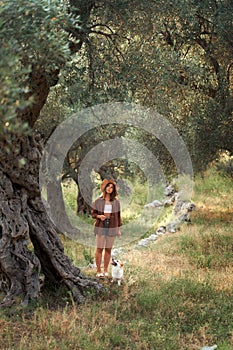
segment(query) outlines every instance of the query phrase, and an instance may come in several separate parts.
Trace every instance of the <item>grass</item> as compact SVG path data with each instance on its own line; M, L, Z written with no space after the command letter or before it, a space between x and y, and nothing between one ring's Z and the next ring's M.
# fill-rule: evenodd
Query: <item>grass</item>
M1 349L27 350L31 349L76 350L132 349L141 350L199 350L202 346L218 344L217 350L233 350L233 280L232 199L233 191L232 182L211 170L204 178L198 177L195 182L195 193L193 199L197 206L196 211L192 214L192 225L183 225L177 233L163 236L148 248L135 251L129 245L123 257L125 261L125 281L121 287L106 281L106 292L97 300L88 300L86 304L79 306L75 305L70 294L63 288L51 287L43 290L40 298L26 309L16 306L10 309L2 309L0 316L0 339ZM62 238L66 252L78 266L86 266L94 254L94 250L80 245L63 236ZM85 270L88 275L94 276L94 270Z

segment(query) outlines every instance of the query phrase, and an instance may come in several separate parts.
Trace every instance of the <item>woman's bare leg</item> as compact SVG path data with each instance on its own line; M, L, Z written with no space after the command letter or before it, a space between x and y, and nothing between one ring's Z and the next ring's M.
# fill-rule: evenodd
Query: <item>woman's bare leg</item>
M97 273L101 273L101 269L102 255L103 249L101 248L97 248L96 251L96 257L95 257L96 259Z
M95 257L96 259L97 273L101 273L101 269L102 255L103 250L104 246L105 237L103 236L98 236L97 234L96 239L96 247L97 245L96 251L96 255Z
M112 248L115 238L116 237L106 237L106 243L104 257L104 273L108 272L108 268L111 256L111 252Z
M113 248L105 248L104 259L104 273L108 272L108 268L111 256L111 249Z

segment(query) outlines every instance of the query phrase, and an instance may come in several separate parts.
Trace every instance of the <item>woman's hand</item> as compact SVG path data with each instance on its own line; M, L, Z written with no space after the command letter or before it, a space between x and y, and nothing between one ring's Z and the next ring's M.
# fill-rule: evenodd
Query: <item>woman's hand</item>
M103 221L107 218L106 217L105 215L96 215L98 216L96 217L102 221Z
M118 230L117 235L119 238L121 235L121 234L120 230Z

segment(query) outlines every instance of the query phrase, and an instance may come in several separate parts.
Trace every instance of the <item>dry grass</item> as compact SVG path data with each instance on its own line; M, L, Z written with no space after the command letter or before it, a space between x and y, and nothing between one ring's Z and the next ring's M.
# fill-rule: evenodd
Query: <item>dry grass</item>
M134 250L131 246L122 257L125 262L125 280L121 287L111 284L109 280L105 281L106 291L98 300L89 300L86 305L76 306L69 292L63 289L43 292L41 299L24 310L19 307L2 310L0 318L0 348L4 350L10 349L15 350L86 350L123 349L152 350L156 349L165 350L199 350L201 346L217 344L219 350L231 350L233 346L233 297L232 224L232 206L230 205L233 192L231 185L227 189L213 187L213 191L205 190L210 187L210 179L204 180L198 179L197 184L197 192L194 201L197 205L197 209L192 216L193 225L183 225L181 231L161 237L147 249ZM62 238L67 253L77 265L85 265L88 254L83 252L83 248L68 239ZM95 271L90 269L85 272L94 277ZM198 190L198 182L202 181L200 186L201 190ZM217 181L212 181L217 187ZM95 253L90 250L89 255ZM206 185L203 181L208 181Z

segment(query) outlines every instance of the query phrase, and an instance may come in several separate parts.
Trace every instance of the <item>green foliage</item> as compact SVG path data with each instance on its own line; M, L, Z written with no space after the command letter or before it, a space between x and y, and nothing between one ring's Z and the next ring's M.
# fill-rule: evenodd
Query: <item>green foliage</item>
M11 47L12 55L18 55L23 65L30 64L39 65L49 69L59 68L66 60L69 54L68 45L68 34L65 30L71 23L71 17L66 11L65 5L58 1L53 1L49 2L45 0L40 1L34 0L29 2L24 0L14 1L3 0L1 10L1 35L4 45Z
M1 106L0 110L1 118L0 132L24 132L27 127L27 125L16 119L16 110L25 108L33 102L33 97L30 93L30 86L29 82L30 72L36 68L43 67L49 77L50 72L61 67L69 58L69 46L68 34L66 30L74 21L71 16L67 12L65 6L59 1L38 1L34 0L29 2L24 0L15 1L1 0L0 18L0 39L2 44L0 52L0 62L1 85L0 89L1 99Z
M73 182L63 182L62 186L63 194L64 199L65 197L65 202L66 206L70 208L71 210L75 211L76 207L77 195L77 185Z
M89 249L84 248L83 250L83 254L85 261L87 265L91 263L92 265L94 261L93 254L93 253L90 247Z
M226 177L231 177L229 178L233 179L233 156L230 156L229 153L225 153L221 155L220 155L219 159L216 160L216 168L218 171L219 172ZM227 182L227 179L226 180Z
M18 57L13 55L9 47L3 46L0 51L0 71L1 81L0 94L1 98L0 109L0 133L7 129L14 132L19 131L25 131L27 128L27 124L16 120L16 108L22 108L27 105L30 101L24 102L21 95L23 92L18 83L16 76L19 80L23 80L29 71L28 69L19 69L19 62ZM25 93L27 91L24 89Z
M227 149L232 152L231 132L232 126L232 103L230 82L231 72L231 50L232 25L230 15L232 11L232 4L228 1L218 2L206 0L199 2L189 0L176 2L158 1L141 2L136 0L130 1L112 1L103 2L92 13L89 26L90 30L89 40L85 44L79 54L73 58L61 77L61 109L65 102L74 110L97 104L114 100L135 102L152 107L169 119L180 132L189 148L195 170L205 169L208 163L215 159L220 149ZM147 147L161 157L164 164L170 164L170 157L152 137L146 137L143 133L137 135L138 141L146 143Z

